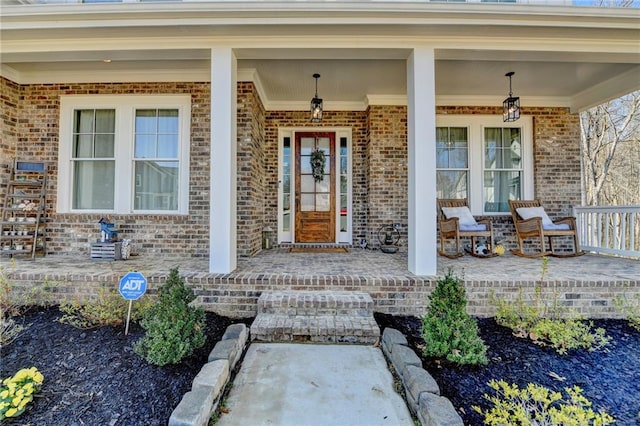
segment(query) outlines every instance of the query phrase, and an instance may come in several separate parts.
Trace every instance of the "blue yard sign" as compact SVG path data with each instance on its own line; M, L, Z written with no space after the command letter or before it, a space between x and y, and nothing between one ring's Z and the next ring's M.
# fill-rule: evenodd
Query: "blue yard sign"
M120 280L119 291L123 298L127 300L136 300L142 296L145 293L147 285L147 280L141 273L137 272L129 272Z

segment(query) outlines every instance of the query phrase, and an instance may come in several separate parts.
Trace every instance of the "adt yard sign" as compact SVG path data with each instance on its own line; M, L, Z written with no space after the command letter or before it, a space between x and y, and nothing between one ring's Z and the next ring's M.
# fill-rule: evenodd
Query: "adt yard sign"
M141 273L137 272L129 272L120 280L119 291L123 298L127 300L136 300L142 296L145 293L147 285L147 280Z

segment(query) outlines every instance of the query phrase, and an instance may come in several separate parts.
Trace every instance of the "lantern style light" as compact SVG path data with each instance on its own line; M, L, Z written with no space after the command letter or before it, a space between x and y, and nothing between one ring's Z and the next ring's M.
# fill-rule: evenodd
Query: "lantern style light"
M503 102L503 122L512 122L518 120L520 116L520 98L512 96L512 76L516 73L512 71L505 74L505 76L509 78L509 96Z
M320 76L320 74L316 73L312 75L315 80L315 94L311 101L310 107L311 117L311 122L320 122L322 119L323 106L323 102L322 98L319 98L317 91L318 79Z

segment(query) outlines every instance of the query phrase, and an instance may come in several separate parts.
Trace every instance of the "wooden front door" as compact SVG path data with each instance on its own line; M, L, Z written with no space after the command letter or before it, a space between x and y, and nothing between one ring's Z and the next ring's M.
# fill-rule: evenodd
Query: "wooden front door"
M335 175L334 170L335 148L335 134L327 132L315 132L311 133L296 133L295 190L295 243L335 243ZM320 157L324 157L324 167L320 167L322 162ZM316 164L314 168L312 161Z

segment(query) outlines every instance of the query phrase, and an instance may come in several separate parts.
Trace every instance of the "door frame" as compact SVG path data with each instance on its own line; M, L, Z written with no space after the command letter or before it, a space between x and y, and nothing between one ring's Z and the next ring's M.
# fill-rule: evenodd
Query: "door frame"
M278 131L278 158L277 181L278 185L277 202L277 243L295 243L295 209L290 203L289 231L283 231L284 218L283 187L283 171L285 162L283 156L285 138L289 137L290 145L290 155L288 160L291 172L291 176L289 196L292 204L295 199L295 155L295 133L323 132L335 133L335 142L336 158L332 165L336 177L333 190L335 198L335 243L352 244L353 226L353 200L352 196L353 178L353 172L352 168L353 158L352 129L348 127L280 127ZM341 232L340 227L341 223L340 192L340 147L343 140L346 140L347 154L347 208L346 223L347 227L345 232Z

